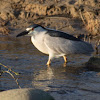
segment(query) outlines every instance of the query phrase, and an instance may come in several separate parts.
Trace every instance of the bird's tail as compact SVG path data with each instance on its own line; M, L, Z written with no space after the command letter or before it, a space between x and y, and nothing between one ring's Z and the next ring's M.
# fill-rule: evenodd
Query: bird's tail
M88 55L92 53L93 51L94 53L94 50L91 44L88 43L83 41L77 41L79 42L74 41L74 43L72 43L73 52L76 54L84 54Z

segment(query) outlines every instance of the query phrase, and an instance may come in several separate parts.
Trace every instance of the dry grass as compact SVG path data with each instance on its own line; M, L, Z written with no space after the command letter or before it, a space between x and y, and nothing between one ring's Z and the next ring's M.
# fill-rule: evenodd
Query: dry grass
M86 29L90 31L92 34L93 35L97 35L98 34L100 25L99 18L91 15L88 11L87 13L88 17L87 22Z
M82 13L80 10L80 16L86 28L86 29L89 33L89 34L93 35L97 35L100 34L100 22L99 17L94 15L93 12L88 12Z

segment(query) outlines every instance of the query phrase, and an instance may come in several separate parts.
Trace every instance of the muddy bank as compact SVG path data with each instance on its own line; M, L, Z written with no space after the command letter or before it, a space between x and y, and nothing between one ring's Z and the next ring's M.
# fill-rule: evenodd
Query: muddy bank
M57 0L50 0L52 1L44 0L38 0L40 1L34 0L1 0L0 3L3 6L0 6L0 18L1 23L5 21L7 22L4 26L0 25L0 33L3 34L7 34L12 33L12 30L15 29L23 28L29 25L29 24L36 23L40 24L44 26L56 29L63 30L63 31L75 34L76 33L82 34L86 34L99 35L100 33L100 27L99 29L100 24L99 20L100 18L99 5L99 1L97 0L76 0L63 0L65 1Z

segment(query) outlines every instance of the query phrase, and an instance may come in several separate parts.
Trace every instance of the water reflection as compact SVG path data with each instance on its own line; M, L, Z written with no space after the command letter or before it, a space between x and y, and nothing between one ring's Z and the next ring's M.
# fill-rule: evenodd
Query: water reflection
M32 54L34 53L32 52L36 52L33 54L39 54L41 53L32 45L32 44L29 37L15 38L17 37L6 36L8 37L0 37L0 53L5 54L28 54L26 53L31 54Z
M60 66L58 65L54 66L50 66L46 68L41 68L43 69L38 70L38 72L35 71L33 75L34 79L33 77L32 85L36 88L47 90L50 90L50 87L48 86L54 85L59 86L59 84L66 84L67 86L67 82L69 82L71 80L77 80L77 76L81 74L80 73L84 72L87 70L83 68L85 67L73 67L71 66L63 67L63 65Z
M40 89L40 88L45 90L49 90L48 84L51 84L52 83L52 79L55 79L53 78L54 76L54 72L53 74L52 68L48 67L48 68L43 70L39 70L38 75L37 72L34 72L34 76L33 74L34 80L32 81L32 85L36 88Z

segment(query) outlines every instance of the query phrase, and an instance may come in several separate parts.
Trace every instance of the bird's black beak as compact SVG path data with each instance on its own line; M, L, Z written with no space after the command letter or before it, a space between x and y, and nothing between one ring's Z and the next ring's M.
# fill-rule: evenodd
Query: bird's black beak
M26 35L30 32L27 31L24 31L20 33L15 37L18 37Z

